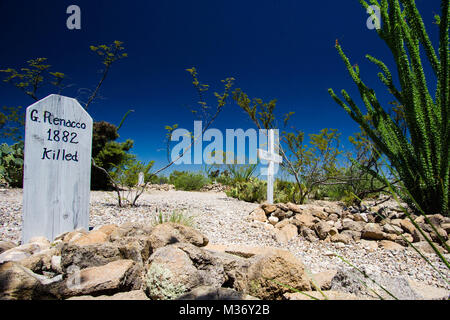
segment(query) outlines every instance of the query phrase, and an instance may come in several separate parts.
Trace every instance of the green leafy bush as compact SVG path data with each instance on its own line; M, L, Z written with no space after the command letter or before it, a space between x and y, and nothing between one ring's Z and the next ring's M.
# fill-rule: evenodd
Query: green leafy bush
M292 181L282 180L277 178L274 185L274 203L284 203L288 202L299 203L300 195L299 188L298 184Z
M357 88L365 108L361 108L345 89L341 91L342 97L338 97L333 90L329 89L330 96L348 113L350 117L362 127L378 152L387 158L394 174L401 180L401 184L392 186L408 205L417 212L423 210L429 214L440 213L449 216L450 174L449 147L450 63L449 38L450 12L448 0L441 0L442 15L436 15L436 24L439 28L439 36L430 37L425 27L421 14L412 0L379 1L382 23L377 33L390 50L395 61L393 70L397 72L393 75L387 64L369 54L365 57L380 69L379 78L395 99L395 106L401 106L401 118L395 110L390 110L379 100L375 90L363 82L359 67L351 62L337 40L336 48ZM369 172L383 182L381 173ZM426 66L431 66L431 76L426 75ZM370 6L366 1L359 0L366 9ZM432 38L440 40L436 43L437 51L432 42Z
M9 187L21 188L23 185L23 170L24 148L24 142L20 142L11 146L4 144L0 145L0 182L5 182Z
M267 182L263 181L256 178L251 178L246 182L237 182L226 192L227 196L235 198L243 201L250 202L256 202L260 203L266 200L267 186Z
M190 191L197 191L207 185L209 181L206 177L201 174L188 172L182 171L184 172L174 171L170 176L169 180L171 184L173 184L177 190Z
M96 167L97 166L102 168L109 172L115 168L125 164L135 157L127 152L133 147L133 140L127 140L122 143L115 141L119 138L118 129L114 124L102 121L102 122L94 122L93 132L92 157L94 159L96 166L92 166L91 179L91 188L94 190L112 190L113 188L112 184L108 176L101 170Z
M145 181L148 182L151 184L159 184L157 185L168 184L170 179L165 176L163 176L151 175L148 180Z

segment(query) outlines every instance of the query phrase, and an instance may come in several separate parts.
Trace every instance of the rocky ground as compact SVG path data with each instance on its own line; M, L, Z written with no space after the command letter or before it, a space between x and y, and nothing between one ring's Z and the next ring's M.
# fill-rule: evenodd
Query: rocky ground
M137 208L117 208L114 193L98 192L91 192L91 226L95 228L110 224L122 225L127 222L151 223L159 213L183 212L193 217L196 228L209 238L210 245L224 245L269 246L286 249L302 260L312 274L328 270L351 269L336 254L380 281L394 277L415 281L450 291L450 285L442 278L450 279L450 271L432 254L425 254L437 270L434 269L410 248L395 250L387 250L379 247L376 241L344 244L319 241L310 242L299 236L287 242L279 240L270 224L251 221L248 217L250 212L257 208L257 204L248 203L229 198L223 192L201 192L163 191L151 190L142 195ZM22 190L0 190L0 240L18 242L20 237ZM408 299L408 293L402 291L401 285L391 290ZM450 255L446 253L446 258L450 260Z

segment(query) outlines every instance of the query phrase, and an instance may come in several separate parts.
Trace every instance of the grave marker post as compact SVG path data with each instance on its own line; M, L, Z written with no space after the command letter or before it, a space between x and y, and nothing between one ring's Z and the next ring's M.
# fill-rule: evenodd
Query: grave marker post
M274 129L269 129L268 132L268 151L258 149L258 155L260 159L268 161L267 176L267 202L273 205L273 200L274 178L274 169L275 163L282 163L282 157L275 152L275 138Z
M62 233L80 228L89 229L89 211L92 137L93 121L89 115L75 99L57 95L50 95L27 108L26 114L24 164L24 185L23 208L22 242L26 244L32 237L43 236L51 241Z

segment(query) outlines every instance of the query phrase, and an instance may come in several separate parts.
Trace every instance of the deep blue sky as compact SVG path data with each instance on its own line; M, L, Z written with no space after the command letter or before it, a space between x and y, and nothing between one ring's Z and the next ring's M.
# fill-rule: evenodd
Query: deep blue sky
M251 97L259 97L265 100L278 99L278 114L295 111L292 124L310 134L326 127L339 129L344 140L358 129L350 118L328 95L327 89L333 87L337 93L345 87L356 99L358 95L334 47L336 38L340 41L351 60L359 65L367 83L376 89L379 97L385 103L392 100L378 81L376 68L363 57L368 53L380 58L393 68L389 51L373 30L366 29L366 21L368 16L357 0L334 1L262 0L254 1L220 0L124 1L0 0L0 69L7 67L21 68L27 60L38 57L47 57L54 71L61 71L71 78L66 82L75 86L64 91L64 95L76 97L78 88L92 88L97 83L101 66L97 57L89 49L90 45L110 43L115 40L122 40L130 57L114 65L101 91L103 99L96 102L89 110L95 121L103 120L118 124L125 112L131 108L135 110L121 130L121 140L132 138L135 142L134 151L142 161L156 160L159 167L166 161L164 147L165 125L176 123L192 131L194 119L190 111L198 100L189 75L184 69L194 66L198 69L202 82L212 85L211 94L220 88L220 80L231 76L236 78L236 87L242 88ZM217 128L249 128L254 126L235 104L231 103L213 125ZM432 24L434 14L440 12L440 0L416 0L433 41L437 43L437 26ZM0 83L0 105L13 106L19 105L26 106L33 102L16 88ZM66 29L66 8L72 4L80 5L82 12L82 30L73 31ZM40 97L52 92L43 90Z

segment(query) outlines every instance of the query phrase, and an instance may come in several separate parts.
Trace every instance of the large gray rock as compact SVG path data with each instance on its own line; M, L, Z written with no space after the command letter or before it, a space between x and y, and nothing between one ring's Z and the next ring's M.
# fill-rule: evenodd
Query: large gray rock
M20 261L32 255L40 252L49 248L51 244L45 239L39 238L31 239L35 241L12 248L3 252L0 256L0 263Z
M369 240L383 240L384 238L384 233L380 225L379 225L375 223L369 223L365 225L365 226L362 233L362 238Z
M30 270L22 266L16 262L8 262L0 265L0 300L22 300L45 299L55 298L54 296L46 292L41 278Z
M267 250L264 254L256 255L249 259L249 265L244 268L241 273L244 277L237 279L233 282L233 288L239 291L261 299L273 300L283 298L283 294L289 291L286 286L299 290L310 290L310 281L306 274L304 265L300 260L296 258L288 251L276 249L274 250Z
M430 295L433 291L437 295L436 298L442 297L442 291L439 290L435 291L431 290L429 286L421 285L420 286L415 283L415 288L408 279L401 277L393 277L376 274L368 274L368 277L365 277L355 269L346 270L340 269L336 274L331 283L331 290L335 291L351 293L361 298L370 299L380 299L380 295L383 299L394 300L394 297L400 300L415 300L426 299L425 295L418 290L417 287L426 288L425 292ZM384 291L380 286L380 285L388 291L389 292ZM373 281L377 283L376 285Z
M71 266L75 266L81 269L105 265L111 262L122 259L123 256L118 245L111 243L94 244L83 246L67 243L63 245L61 252L61 266L64 271Z
M0 254L2 254L2 253L15 247L17 246L13 243L8 241L0 241Z
M149 237L151 244L153 250L163 247L167 245L178 243L190 243L198 247L203 247L207 245L209 241L205 236L196 230L190 227L179 224L173 223L164 223L156 226L151 232Z
M179 244L170 245L157 249L151 256L149 260L149 268L146 281L148 295L153 299L173 299L186 292L200 286L204 286L221 287L226 280L225 270L223 264L210 253L191 244L185 243L177 243Z
M349 230L359 232L363 231L365 223L362 221L354 221L350 219L347 218L342 220L342 225L344 230Z
M86 268L81 270L75 269L63 280L57 283L54 283L47 287L47 290L60 299L64 299L75 296L92 295L90 296L109 295L122 292L141 289L142 285L142 276L143 268L131 260L118 260L102 266Z

